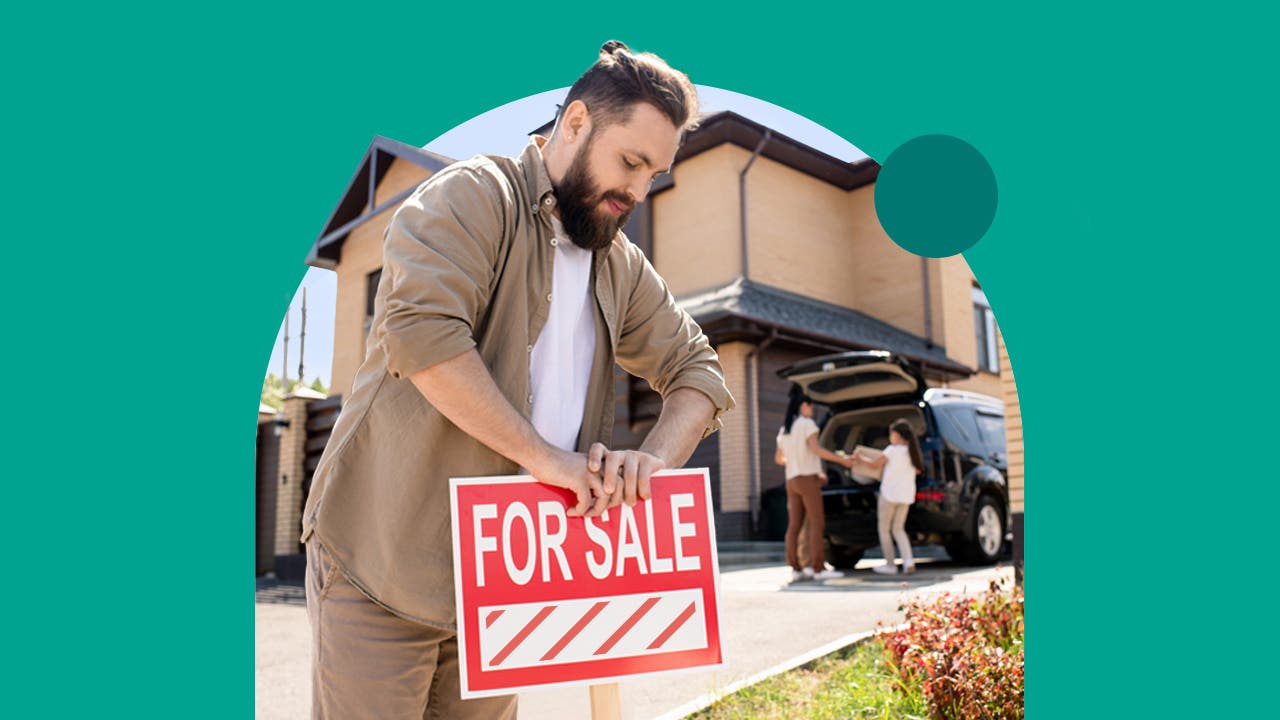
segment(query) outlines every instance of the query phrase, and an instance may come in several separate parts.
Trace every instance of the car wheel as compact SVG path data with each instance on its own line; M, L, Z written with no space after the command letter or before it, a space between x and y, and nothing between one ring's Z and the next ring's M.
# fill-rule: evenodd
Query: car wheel
M835 568L841 570L853 570L862 557L864 552L864 548L853 548L845 546L838 546L828 543L825 549L826 560Z
M989 495L981 495L976 503L971 520L971 536L964 553L966 561L975 564L993 564L999 559L1004 544L1005 526L1004 517L998 502Z

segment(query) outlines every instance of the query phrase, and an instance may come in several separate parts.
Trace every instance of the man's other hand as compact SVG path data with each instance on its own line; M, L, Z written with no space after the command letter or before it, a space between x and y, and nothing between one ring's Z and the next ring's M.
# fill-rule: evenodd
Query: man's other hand
M602 473L602 491L609 498L607 507L614 507L624 502L631 507L640 499L648 500L651 496L651 475L666 468L666 463L660 458L647 452L636 450L608 450L602 443L594 443L588 451L588 470Z
M528 468L532 477L541 483L570 490L575 494L577 503L567 510L567 515L593 517L602 513L608 505L610 497L603 489L599 472L588 470L588 457L580 453L567 452L556 448L551 448L545 457L535 465Z

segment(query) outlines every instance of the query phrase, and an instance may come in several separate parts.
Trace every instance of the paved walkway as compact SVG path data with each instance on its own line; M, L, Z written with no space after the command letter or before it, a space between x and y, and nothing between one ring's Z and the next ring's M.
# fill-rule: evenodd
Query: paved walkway
M902 621L898 608L904 596L947 592L981 593L995 576L1012 579L1011 568L969 568L938 559L921 558L918 573L904 578L878 575L869 570L880 560L865 560L842 578L819 583L789 584L790 569L779 565L725 571L721 577L722 631L726 664L719 670L661 674L620 682L623 717L638 720L659 717L719 688L761 672L847 635ZM257 612L257 717L261 720L292 720L309 716L309 634L301 587L259 582ZM523 693L520 700L519 720L559 720L590 717L588 690L582 686Z

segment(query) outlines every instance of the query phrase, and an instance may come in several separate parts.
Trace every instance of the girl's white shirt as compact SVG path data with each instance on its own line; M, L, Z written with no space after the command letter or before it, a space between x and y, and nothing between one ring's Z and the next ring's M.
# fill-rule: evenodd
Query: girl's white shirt
M909 504L915 502L916 486L916 472L912 462L908 446L901 444L891 444L883 450L887 461L882 474L880 494L883 499L889 502Z

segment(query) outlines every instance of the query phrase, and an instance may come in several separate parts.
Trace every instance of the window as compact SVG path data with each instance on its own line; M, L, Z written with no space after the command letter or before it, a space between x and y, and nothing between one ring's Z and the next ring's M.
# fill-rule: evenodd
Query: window
M380 268L367 275L366 286L366 314L364 322L364 336L367 339L372 327L372 322L375 310L375 303L378 287L383 269Z
M976 335L977 361L979 370L994 373L999 373L999 364L996 340L996 328L994 316L984 292L976 286L971 289L974 307L974 320Z
M934 409L935 417L939 418L942 425L945 436L965 453L970 455L985 456L988 452L984 447L975 418L975 412L971 406L963 405L950 405L942 407L935 405Z
M977 423L988 448L1003 457L1006 453L1006 441L1004 420L1001 416L979 411L976 415Z

